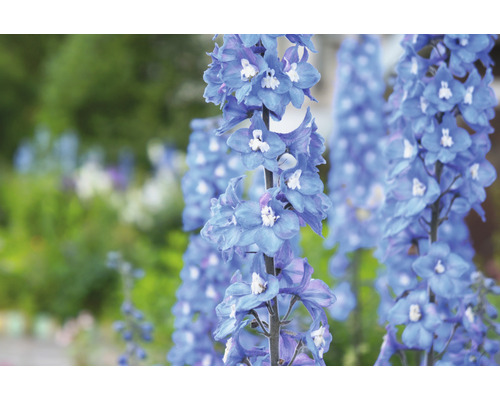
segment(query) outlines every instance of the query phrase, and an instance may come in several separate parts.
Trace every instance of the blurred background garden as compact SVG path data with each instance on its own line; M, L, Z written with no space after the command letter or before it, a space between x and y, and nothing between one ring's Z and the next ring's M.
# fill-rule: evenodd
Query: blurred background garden
M167 365L166 354L172 347L173 317L171 310L174 305L189 234L182 230L183 201L180 181L186 170L185 159L192 119L220 115L220 109L205 102L203 74L211 60L207 53L213 49L212 35L1 35L0 40L0 256L0 365L114 365L124 346L120 337L113 329L113 322L121 318L120 309L123 299L120 276L105 264L109 251L116 251L145 273L133 289L134 304L154 326L153 340L145 346L148 356L144 365ZM385 330L377 322L378 295L372 285L378 263L369 250L362 254L360 300L357 311L346 322L331 321L332 345L325 357L327 365L374 365ZM500 231L498 209L500 205L500 184L497 180L487 191L485 223L474 213L468 217L478 267L489 277L500 280ZM312 92L319 102L310 104L320 132L326 139L333 128L332 110L337 50L344 37L340 35L316 35L313 40L318 51L310 59L323 77ZM328 262L335 250L325 250L323 240L306 227L302 233L302 245L317 277L334 286L335 281L328 272ZM402 52L399 45L401 35L381 36L383 69L389 95L395 65ZM496 133L490 136L493 144L488 160L500 171L500 142ZM494 89L499 97L500 47L498 42L491 55L496 63ZM328 164L320 168L325 183L328 172ZM298 117L289 121L292 126L303 117L292 109ZM498 130L500 123L498 116L491 124Z

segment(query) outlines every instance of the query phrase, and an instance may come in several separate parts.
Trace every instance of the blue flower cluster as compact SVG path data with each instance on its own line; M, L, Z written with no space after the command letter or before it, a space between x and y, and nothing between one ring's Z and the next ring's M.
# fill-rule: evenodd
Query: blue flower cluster
M499 343L487 338L488 330L496 329L491 320L497 312L486 300L486 290L498 291L489 280L483 278L472 262L473 250L468 242L469 235L463 219L472 208L485 218L481 204L485 199L485 190L496 178L495 170L485 157L490 148L489 134L494 131L489 122L497 102L490 84L492 80L490 52L494 44L495 36L482 35L406 35L402 42L404 53L397 67L398 78L389 102L394 109L391 119L391 138L386 150L390 165L385 204L382 211L386 221L380 253L388 269L380 275L377 285L382 297L381 318L388 321L387 335L377 364L389 364L391 355L409 350L424 350L422 364L487 365L494 363L494 355L499 349ZM400 344L395 333L399 325L404 327ZM481 62L487 71L481 76L475 66Z
M174 365L222 365L222 354L215 348L212 333L217 326L216 306L222 299L233 273L240 267L241 261L237 256L227 263L223 260L215 245L202 239L198 233L193 233L183 258L184 266L181 272L182 283L176 292L177 302L173 309L175 320L175 330L172 337L174 346L167 355L167 359ZM192 133L188 147L187 158L188 170L182 180L182 187L185 203L183 214L183 223L185 231L194 231L202 227L210 217L210 209L211 199L220 195L226 188L230 179L242 174L243 168L239 157L228 153L228 147L225 138L211 134L219 125L221 119L215 118L196 119L191 122Z
M325 246L330 247L337 245L336 251L330 262L330 273L342 281L334 290L338 302L329 310L333 318L341 321L346 320L350 313L356 306L357 299L352 290L350 281L356 280L357 266L353 265L356 258L350 259L349 254L360 249L375 248L380 235L380 223L378 211L384 200L384 174L382 142L386 134L384 111L384 96L385 86L383 78L380 57L380 43L378 37L370 35L359 35L355 38L345 38L338 52L337 76L334 97L334 130L329 141L330 157L330 171L328 177L329 196L333 205L330 210L328 220L329 234Z
M211 216L201 232L203 237L216 244L225 260L247 254L248 260L232 278L223 300L217 307L219 322L214 335L216 340L227 340L223 361L225 365L324 365L323 355L329 348L331 337L324 308L330 306L335 298L328 286L320 280L311 279L313 270L305 258L296 258L294 246L301 226L308 225L321 236L322 222L331 203L324 193L317 166L323 163L324 139L316 132L317 127L308 108L303 121L293 132L280 133L270 130L271 119L281 120L288 103L300 109L306 96L314 101L309 89L320 80L320 75L308 61L308 51L315 51L309 35L286 35L292 46L286 49L282 58L277 55L277 35L225 35L222 47L217 45L211 54L212 62L204 76L207 86L205 93L206 100L222 106L224 120L217 132L221 135L249 118L249 124L232 132L227 140L227 145L241 156L242 163L249 171L263 167L266 190L257 200L243 200L240 194L244 175L231 180L224 194L212 201ZM299 329L297 320L288 318L300 301L309 312L312 322L307 332L294 332ZM312 357L305 353L306 348Z
M239 157L235 155L228 155L228 148L224 139L210 134L220 125L220 118L209 118L205 119L193 119L190 124L192 131L187 151L186 161L188 169L182 179L182 189L185 205L183 212L183 228L187 231L196 230L203 226L210 216L211 199L218 196L225 191L229 180L241 174L243 170Z
M108 267L117 270L121 277L124 295L124 299L121 308L124 320L114 322L114 329L118 332L120 332L123 339L126 343L126 347L125 351L118 359L118 364L123 366L130 365L135 365L146 358L147 354L142 346L141 342L148 342L152 340L153 325L151 323L144 321L144 314L134 306L132 300L132 290L136 279L142 278L144 274L143 270L139 269L133 268L131 264L123 260L121 254L111 251L108 255Z

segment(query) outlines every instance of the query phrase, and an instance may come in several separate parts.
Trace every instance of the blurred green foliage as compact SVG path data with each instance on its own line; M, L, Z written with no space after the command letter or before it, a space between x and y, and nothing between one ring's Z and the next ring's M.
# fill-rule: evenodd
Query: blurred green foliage
M364 250L361 254L359 266L359 276L361 285L359 293L360 297L357 308L352 312L347 321L336 321L329 316L330 330L333 338L328 352L324 354L325 364L330 365L373 365L377 359L385 329L377 323L378 315L377 310L379 302L379 296L374 287L373 283L379 264L370 250ZM324 241L313 232L309 227L301 229L301 245L310 265L314 268L314 278L322 280L332 287L339 283L330 274L328 268L329 261L335 250L328 250L324 248ZM359 330L360 343L355 343L355 330ZM359 312L360 327L355 322L355 312ZM359 353L359 362L355 353ZM328 230L325 226L324 233Z
M153 235L143 232L131 225L121 223L114 209L107 198L96 197L83 203L72 190L63 190L60 177L53 175L24 175L11 172L0 175L0 186L10 189L0 191L0 310L12 309L21 310L29 316L45 313L57 318L61 322L77 316L81 310L88 310L103 323L110 325L113 320L120 319L120 306L122 301L120 283L116 272L106 267L106 255L111 250L118 250L135 265L145 270L146 275L138 284L134 292L134 299L156 328L153 354L162 355L155 362L160 363L171 344L170 337L173 327L173 320L170 310L175 301L175 291L178 285L183 253L187 244L187 235L178 228L177 221L168 223L168 215L158 219Z
M41 83L44 79L44 70L43 66L46 60L57 52L60 45L67 38L63 35L0 35L0 85L2 92L0 99L0 159L5 159L10 161L15 150L22 138L30 137L37 123L37 110L39 106L39 99L42 88Z
M86 145L102 145L112 160L121 147L143 148L150 138L159 138L183 148L187 146L189 134L189 122L194 117L202 118L217 113L217 108L206 104L203 98L204 84L202 76L211 58L205 53L213 48L210 35L2 35L0 39L0 84L2 91L0 102L0 123L2 130L0 137L0 156L8 161L22 138L31 136L36 126L43 125L56 134L69 129L75 130ZM145 155L138 154L139 160L144 163Z

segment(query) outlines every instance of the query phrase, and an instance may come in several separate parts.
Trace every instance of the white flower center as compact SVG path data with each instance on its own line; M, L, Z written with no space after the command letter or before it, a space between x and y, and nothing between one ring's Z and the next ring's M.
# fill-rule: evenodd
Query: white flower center
M414 146L406 139L404 139L404 150L403 157L406 159L410 159L413 154Z
M215 169L214 174L217 177L221 177L225 176L226 172L226 171L223 165L220 165Z
M412 190L413 196L420 196L420 197L424 195L426 190L426 186L416 178L414 178L413 181L413 186Z
M422 315L420 308L421 307L417 304L414 304L410 305L409 313L409 317L410 321L415 322L419 321L421 319Z
M189 331L185 333L186 341L189 344L193 344L195 339L194 334L191 332Z
M219 264L219 258L215 253L211 253L208 258L208 263L210 266L214 266Z
M469 86L466 90L466 93L464 97L464 103L467 104L471 105L472 103L472 95L474 91L474 87L473 86Z
M208 285L205 292L206 297L212 299L216 299L218 296L217 292L215 289L213 285Z
M465 315L470 323L473 323L474 321L474 313L471 307L470 306L466 309L465 314Z
M202 152L198 152L196 158L195 163L198 165L202 165L206 163L206 159L203 153Z
M288 187L289 188L293 190L297 189L301 189L300 181L301 173L302 175L302 170L298 169L289 177L286 183Z
M272 227L277 219L279 218L279 216L275 216L274 212L272 208L268 206L266 206L261 209L261 216L263 223L264 226Z
M212 356L209 354L205 354L202 359L202 366L210 366L212 362Z
M248 81L258 74L258 68L253 65L246 59L242 59L241 62L242 67L243 67L240 72L241 76L241 80L246 81Z
M422 113L426 113L427 107L428 109L428 104L429 104L426 99L422 96L420 98L420 106Z
M219 150L220 146L216 139L212 138L211 137L209 144L209 149L211 152L215 152Z
M452 93L451 90L448 85L448 82L444 81L441 81L441 87L438 94L439 98L442 99L448 100L452 97Z
M203 180L200 180L198 184L196 188L196 189L198 193L203 195L209 192L209 187L207 183Z
M454 143L452 137L451 138L449 129L445 128L443 128L442 131L442 136L440 142L443 147L451 147Z
M404 286L408 286L411 282L410 277L406 274L402 274L399 278L399 280L400 284Z
M417 75L418 71L418 66L417 59L416 57L412 57L411 62L411 73L415 75Z
M236 318L236 304L233 303L231 306L231 312L229 316L229 317L233 319Z
M469 43L467 38L464 38L460 39L460 45L464 47L468 45L468 43Z
M193 280L197 280L200 274L200 273L198 268L194 266L191 266L189 269L190 273L190 278Z
M325 327L321 326L320 328L316 330L311 332L311 336L315 345L319 350L319 355L321 358L323 357L324 347L326 343L324 336L325 332Z
M438 260L437 264L435 265L434 270L437 274L441 274L445 272L445 266L443 265L441 260Z
M262 293L266 290L267 284L260 276L260 275L254 272L253 272L252 276L251 291L253 295L257 295Z
M289 77L292 82L298 82L299 80L299 76L297 72L297 63L292 63L291 65L291 69L287 72L286 73Z
M478 175L479 165L477 162L470 167L470 171L472 179L474 180L478 180Z
M255 151L259 150L262 152L267 152L270 148L270 147L267 142L262 141L262 137L263 133L262 130L257 129L252 132L254 138L249 141L249 145L253 151Z
M261 87L264 88L275 90L279 85L280 84L279 80L275 77L275 73L274 69L269 69L266 74L266 76L262 79L261 83Z

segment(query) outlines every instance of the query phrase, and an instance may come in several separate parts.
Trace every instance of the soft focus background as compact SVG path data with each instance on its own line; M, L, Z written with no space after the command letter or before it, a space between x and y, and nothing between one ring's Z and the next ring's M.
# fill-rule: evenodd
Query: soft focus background
M112 328L113 321L120 319L121 289L117 272L105 266L108 251L117 251L146 273L132 293L135 304L155 326L154 340L146 346L148 357L144 364L167 364L165 357L172 344L173 317L171 313L188 236L181 228L182 196L179 182L185 171L184 161L191 119L219 115L221 110L203 100L204 83L202 76L211 58L205 54L213 49L212 35L2 35L0 42L0 365L113 365L125 345ZM474 214L468 218L479 267L489 276L500 281L500 229L499 225L500 185L498 180L489 190L485 208L488 221L484 223ZM320 102L310 104L320 132L327 138L332 129L332 104L337 50L343 35L316 35L313 39L318 52L310 58L323 77L312 93ZM377 263L367 251L363 256L361 302L363 329L359 363L371 365L376 361L384 330L376 324L378 297L370 284L376 273ZM333 343L325 358L328 365L350 365L358 363L351 342L353 320L343 323L332 321ZM333 251L324 250L322 240L308 228L303 230L303 242L306 254L318 277L333 285L326 266ZM394 67L401 53L399 35L381 36L383 61L389 93ZM294 129L304 112L291 107L279 129ZM500 139L493 133L489 159L500 172ZM496 63L494 89L500 98L500 42L491 53ZM326 182L327 165L320 171ZM492 124L500 130L500 117Z

